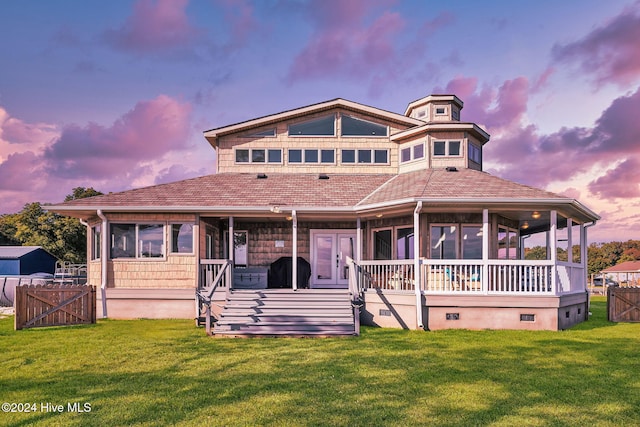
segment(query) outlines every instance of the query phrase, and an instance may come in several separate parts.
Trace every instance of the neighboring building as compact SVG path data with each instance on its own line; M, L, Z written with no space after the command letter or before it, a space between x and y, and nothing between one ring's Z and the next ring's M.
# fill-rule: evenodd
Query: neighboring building
M286 270L292 288L343 288L362 295L364 305L361 318L364 323L392 327L436 329L459 328L563 329L588 318L586 267L587 229L600 217L574 199L498 178L482 171L484 147L490 136L476 124L461 121L462 100L453 95L433 95L411 102L403 115L341 99L337 99L206 131L204 136L216 152L218 174L68 202L48 208L55 212L84 219L89 225L88 248L89 282L102 287L102 311L112 317L195 317L194 289L208 285L227 259L235 264L234 274L222 279L214 297L223 306L231 288L268 286L267 275L274 276L272 264L282 257L303 258ZM523 241L536 233L547 246L548 260L524 261ZM581 248L579 259L573 258L573 251L557 251L577 245ZM311 277L298 274L308 261ZM349 257L356 262L349 270Z
M640 260L636 260L634 261L627 261L608 268L601 271L602 277L610 278L611 277L615 278L615 281L623 285L636 286L640 285Z
M0 276L19 275L29 275L35 273L47 273L53 275L57 259L52 255L40 246L0 246Z

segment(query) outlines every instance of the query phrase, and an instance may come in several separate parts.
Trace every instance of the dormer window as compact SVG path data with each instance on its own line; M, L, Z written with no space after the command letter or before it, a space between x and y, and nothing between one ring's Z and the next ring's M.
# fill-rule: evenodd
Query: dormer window
M433 156L439 156L437 157L448 156L460 156L461 141L434 141L433 146Z
M435 114L438 115L445 115L447 114L446 109L446 107L436 107L435 110Z
M335 117L331 115L303 122L289 125L289 129L288 130L289 136L335 136Z
M387 126L346 115L342 115L341 120L341 136L358 136L381 137L386 137L388 134L388 130Z

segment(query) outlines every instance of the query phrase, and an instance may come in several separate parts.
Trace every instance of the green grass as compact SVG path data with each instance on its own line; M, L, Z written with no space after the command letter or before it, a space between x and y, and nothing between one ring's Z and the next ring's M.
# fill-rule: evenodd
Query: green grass
M604 297L592 300L592 319L564 332L499 331L448 331L428 332L363 328L361 337L328 339L211 339L190 321L172 320L100 321L95 325L13 331L13 317L0 319L0 402L31 402L37 405L36 413L0 413L0 425L142 426L165 425L363 425L426 425L557 426L580 425L613 426L640 425L640 324L607 323ZM67 403L90 403L91 412L68 412ZM41 402L65 406L63 414L41 411Z

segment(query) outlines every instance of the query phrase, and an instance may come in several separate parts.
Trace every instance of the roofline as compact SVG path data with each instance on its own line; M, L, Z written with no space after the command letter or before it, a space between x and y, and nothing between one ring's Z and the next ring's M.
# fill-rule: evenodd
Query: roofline
M367 211L423 202L425 207L442 204L478 205L485 206L498 204L512 206L539 204L548 205L568 205L592 221L598 221L601 217L574 199L552 198L528 198L524 199L504 198L421 198L411 197L383 202L363 205L330 207L322 206L277 206L280 213L290 212L294 210L300 213L363 213ZM57 212L79 213L84 212L96 212L100 210L105 213L112 212L166 212L175 213L196 212L205 213L209 212L218 214L231 213L273 213L274 205L248 206L127 206L122 207L114 206L86 206L76 205L72 206L56 205L50 205L45 209Z
M242 130L257 127L289 118L305 115L314 112L342 106L343 107L357 110L394 121L416 126L424 124L424 121L417 119L408 117L404 115L377 108L340 98L330 100L269 115L244 121L229 125L204 131L204 135L210 142L221 136Z
M423 105L429 102L438 101L451 101L455 103L462 109L464 104L462 100L453 94L434 94L412 101L408 104L404 114L408 116L412 110L421 105Z
M483 129L474 123L466 122L429 122L416 127L399 132L390 136L390 140L393 141L404 139L426 131L449 130L460 130L462 129L474 132L483 140L483 144L489 141L490 135Z

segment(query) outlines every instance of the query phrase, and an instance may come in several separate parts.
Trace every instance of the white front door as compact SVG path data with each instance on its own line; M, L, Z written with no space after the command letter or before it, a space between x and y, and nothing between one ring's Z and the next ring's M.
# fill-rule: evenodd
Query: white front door
M311 279L310 283L312 288L348 288L348 274L346 261L347 257L355 258L355 247L356 235L355 231L345 230L337 232L334 230L311 230L311 252L312 266Z

